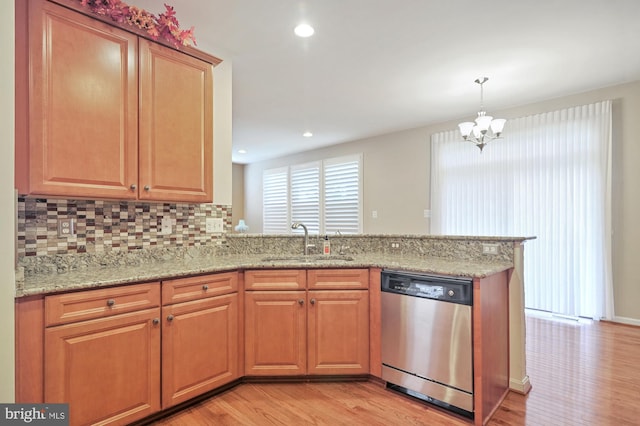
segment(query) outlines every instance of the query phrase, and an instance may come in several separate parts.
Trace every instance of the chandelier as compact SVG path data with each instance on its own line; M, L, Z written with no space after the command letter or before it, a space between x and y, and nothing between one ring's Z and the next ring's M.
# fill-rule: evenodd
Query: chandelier
M495 139L500 138L502 132L506 121L505 119L495 119L491 116L486 115L483 105L483 84L489 80L486 76L475 80L475 83L480 84L480 109L474 122L463 122L458 125L461 134L464 140L474 143L480 150L481 152L488 142ZM490 128L491 132L488 132Z

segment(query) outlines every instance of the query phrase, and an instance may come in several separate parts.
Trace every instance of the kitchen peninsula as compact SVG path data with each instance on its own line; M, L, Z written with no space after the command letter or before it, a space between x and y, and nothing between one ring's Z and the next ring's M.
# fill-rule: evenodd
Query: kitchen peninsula
M220 304L202 307L201 312L224 311L226 328L217 332L235 336L239 342L228 341L222 346L232 369L193 394L179 389L163 390L162 405L158 402L142 409L129 420L148 416L204 392L255 374L249 374L249 367L243 364L246 339L241 338L245 332L250 300L250 271L287 281L283 272L290 273L307 281L310 292L316 280L320 288L329 281L328 289L353 289L350 294L363 294L361 289L368 289L367 328L371 330L366 341L368 352L364 362L344 371L344 374L364 374L380 378L380 271L388 269L473 278L475 291L492 288L493 277L498 277L508 289L508 336L503 336L508 348L508 389L525 393L530 389L524 362L524 319L522 295L522 247L527 238L388 235L335 236L332 240L334 255L320 255L314 248L308 256L302 256L302 238L294 236L228 234L218 245L186 248L143 250L126 253L58 255L21 258L16 288L17 342L17 396L26 400L43 399L47 392L45 371L38 378L37 369L46 355L43 335L39 342L33 337L76 325L73 321L84 319L96 322L108 319L100 317L104 311L111 311L111 319L136 315L140 308L162 309L162 315L178 321L180 312L193 304L202 305L221 298ZM476 425L487 420L505 395L491 395L491 403L483 407L476 403ZM163 359L162 375L166 375L165 360L181 361L175 347L170 358L163 343L162 354L153 352L149 357ZM154 312L145 322L158 326L160 315ZM51 321L49 312L57 311L60 315ZM85 294L95 295L92 303L85 300ZM309 241L316 247L321 247L321 241ZM137 302L138 311L129 313ZM143 302L134 299L141 293ZM153 368L151 374L161 374ZM475 315L481 317L479 307Z

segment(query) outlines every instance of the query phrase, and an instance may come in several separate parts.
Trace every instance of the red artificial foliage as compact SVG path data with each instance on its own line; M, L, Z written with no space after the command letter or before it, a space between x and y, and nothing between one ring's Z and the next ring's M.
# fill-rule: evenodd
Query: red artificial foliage
M193 26L188 30L181 30L173 7L165 4L165 12L157 16L137 7L128 5L124 2L120 0L79 0L83 6L87 7L94 13L107 17L120 24L126 23L146 31L149 36L155 40L161 38L169 42L177 48L181 46L196 45Z

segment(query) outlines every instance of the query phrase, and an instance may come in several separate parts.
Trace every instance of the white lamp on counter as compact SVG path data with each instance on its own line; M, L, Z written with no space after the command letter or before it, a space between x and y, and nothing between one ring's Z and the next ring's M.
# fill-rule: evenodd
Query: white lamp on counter
M234 229L238 232L241 233L246 233L249 227L246 224L244 220L245 219L239 219L238 225L236 225Z

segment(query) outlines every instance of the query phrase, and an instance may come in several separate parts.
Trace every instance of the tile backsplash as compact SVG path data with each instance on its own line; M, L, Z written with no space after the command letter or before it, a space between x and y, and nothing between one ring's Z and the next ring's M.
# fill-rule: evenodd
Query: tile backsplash
M130 251L150 248L199 246L215 244L224 237L226 231L231 228L231 206L210 204L164 203L150 203L130 201L72 200L18 197L17 228L17 257L83 253L100 253L118 251ZM76 236L58 237L58 219L75 219ZM206 221L207 217L222 218L225 232L219 233L206 233ZM172 226L172 233L165 235L161 233L162 218L170 218Z

